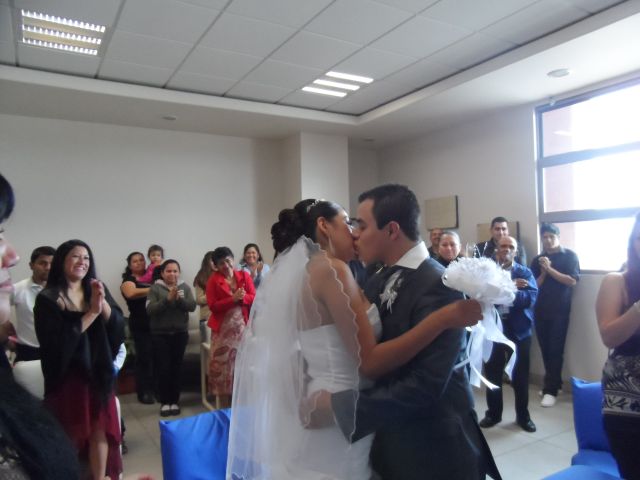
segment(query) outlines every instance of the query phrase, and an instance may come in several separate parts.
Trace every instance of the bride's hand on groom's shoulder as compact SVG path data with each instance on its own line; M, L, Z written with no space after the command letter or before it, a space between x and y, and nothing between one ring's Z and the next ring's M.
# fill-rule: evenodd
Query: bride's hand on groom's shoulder
M301 422L305 428L315 429L320 428L324 428L333 425L335 422L331 404L331 393L324 390L320 390L313 393L309 396L302 399L300 406L299 413Z
M449 317L451 322L449 326L451 328L462 328L475 325L483 318L482 309L482 305L477 300L469 299L464 300L459 300L450 304L445 308L450 307L452 310L452 315Z

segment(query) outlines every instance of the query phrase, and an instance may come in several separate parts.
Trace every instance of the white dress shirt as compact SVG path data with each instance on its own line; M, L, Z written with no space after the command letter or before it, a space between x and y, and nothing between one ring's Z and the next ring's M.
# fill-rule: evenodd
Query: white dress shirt
M39 348L39 344L35 332L33 310L36 296L44 287L32 281L34 280L30 277L14 284L14 292L11 299L11 303L15 306L16 320L16 333L19 343L28 346Z

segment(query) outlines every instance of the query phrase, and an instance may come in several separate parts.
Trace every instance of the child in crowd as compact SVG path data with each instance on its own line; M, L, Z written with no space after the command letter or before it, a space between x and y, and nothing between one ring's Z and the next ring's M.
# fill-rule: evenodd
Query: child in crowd
M154 278L154 273L155 269L160 267L164 259L164 251L162 247L156 244L154 244L149 247L148 252L149 265L144 275L139 278L139 282L149 284L153 283L157 278Z

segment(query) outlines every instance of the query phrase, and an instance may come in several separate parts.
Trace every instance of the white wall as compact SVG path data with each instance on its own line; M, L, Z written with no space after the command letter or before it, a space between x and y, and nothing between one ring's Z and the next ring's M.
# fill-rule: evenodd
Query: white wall
M432 134L420 140L399 145L379 152L379 177L381 183L396 182L405 184L413 189L421 202L426 199L456 194L459 198L459 231L463 244L476 241L476 225L490 221L494 216L501 215L520 222L521 236L531 259L537 251L537 212L535 176L534 129L533 105L528 105L498 112L492 115ZM565 378L572 374L591 379L599 378L606 353L598 334L593 305L601 277L593 275L584 277L575 290L565 361ZM532 371L534 379L542 374L543 369L536 342L532 356Z
M127 254L134 250L145 251L152 242L164 246L167 257L177 258L182 265L183 277L190 285L206 251L222 245L231 247L239 261L244 243L256 241L269 261L272 257L270 228L284 202L281 174L282 143L278 142L67 121L0 115L0 170L14 186L17 198L16 210L6 226L7 235L24 258L12 273L15 280L28 276L28 256L33 248L42 244L57 245L70 238L82 238L93 248L99 274L120 302L119 285Z
M380 184L380 179L378 165L378 155L376 151L367 149L351 147L349 149L349 181L350 201L349 206L351 215L355 217L358 203L357 199L359 194Z

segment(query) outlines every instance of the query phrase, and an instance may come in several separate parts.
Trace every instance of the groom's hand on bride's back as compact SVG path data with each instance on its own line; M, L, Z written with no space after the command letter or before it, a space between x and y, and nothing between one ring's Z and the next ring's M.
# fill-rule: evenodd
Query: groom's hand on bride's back
M335 421L331 404L331 393L324 390L320 390L313 393L309 396L302 399L299 411L300 419L304 427L312 429L323 428L334 425Z
M482 305L477 300L469 299L464 300L458 300L442 308L445 309L450 309L447 316L448 318L448 328L462 328L475 325L482 319Z

